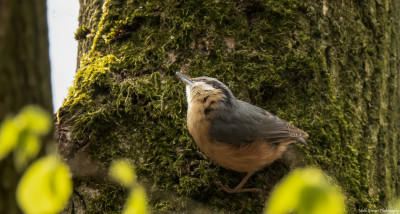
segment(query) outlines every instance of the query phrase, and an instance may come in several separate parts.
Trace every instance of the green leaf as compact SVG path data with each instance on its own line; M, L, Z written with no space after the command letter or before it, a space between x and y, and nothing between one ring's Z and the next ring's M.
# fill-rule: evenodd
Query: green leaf
M313 168L297 169L289 174L276 188L273 192L269 200L265 214L284 214L288 213L307 214L317 214L321 213L330 214L341 214L345 213L345 205L344 200L339 188L330 182L327 176L324 175L320 170Z
M127 201L126 207L123 213L124 214L144 214L148 213L147 210L147 206L146 195L145 190L141 187L137 187L139 188L136 188L131 191Z
M0 160L9 154L12 150L16 150L14 156L15 164L17 169L21 169L27 165L30 160L36 157L40 149L40 142L39 138L49 132L51 128L51 118L48 113L39 107L35 106L27 106L16 116L13 118L7 118L3 123L0 129Z
M44 110L40 107L36 106L28 106L23 109L22 110L20 114L16 117L16 120L19 121L24 124L25 129L29 131L30 134L41 136L46 134L50 131L52 122L49 113Z
M126 214L144 214L148 213L147 211L147 207L146 194L144 189L140 186L134 187L136 181L136 177L134 168L131 163L125 160L114 160L111 164L109 171L110 176L114 178L115 180L119 182L125 187L132 188L128 198L125 209L123 213Z
M37 106L27 106L21 110L20 114L15 117L14 122L19 128L20 130L18 141L14 157L15 163L17 169L21 169L25 167L31 159L36 157L40 149L40 137L46 134L50 131L51 125L51 118L49 114L41 108Z
M40 142L38 137L33 135L27 134L20 136L20 140L19 144L15 150L14 157L15 167L16 165L17 169L21 169L25 167L28 163L31 160L36 157L40 149Z
M24 212L29 214L42 213L46 213L51 214L60 212L66 204L72 192L72 185L69 168L66 164L60 161L58 157L54 156L47 156L36 161L30 166L21 179L17 189L17 201Z
M114 161L113 161L110 167L109 173L111 177L113 177L115 180L120 182L123 186L128 187L132 186L135 182L136 178L135 172L133 167L128 161L124 160L116 160Z
M12 119L9 118L5 119L5 120L1 126L0 131L0 160L7 156L17 145L20 130L19 129L15 124Z

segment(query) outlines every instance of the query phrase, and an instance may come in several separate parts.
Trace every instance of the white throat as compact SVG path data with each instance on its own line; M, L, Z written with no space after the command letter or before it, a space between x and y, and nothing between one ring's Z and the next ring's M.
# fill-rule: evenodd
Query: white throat
M202 88L198 90L208 91L215 90L215 88L211 85L207 84L203 82L197 82L192 85L194 86L186 86L186 94L188 106L188 110L190 109L192 100L193 100L192 88L196 87L200 87Z

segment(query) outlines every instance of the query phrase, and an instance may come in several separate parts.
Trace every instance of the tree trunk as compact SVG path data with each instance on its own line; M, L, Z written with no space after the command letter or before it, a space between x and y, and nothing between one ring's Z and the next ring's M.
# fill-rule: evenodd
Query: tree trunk
M306 165L317 166L326 172L342 189L346 197L349 213L358 212L358 209L374 209L386 208L389 201L400 195L399 147L400 109L399 43L400 39L400 4L397 0L335 1L252 0L165 1L81 0L80 23L92 31L79 41L80 67L67 101L60 110L58 132L60 150L75 169L75 190L70 209L97 212L100 206L103 212L120 211L126 198L122 189L101 176L112 159L127 158L136 164L139 180L147 186L151 206L158 211L204 209L210 211L249 213L262 211L269 193L281 178L293 168ZM236 97L268 110L310 134L308 147L294 146L286 153L285 157L255 174L245 186L262 188L266 193L258 197L247 194L228 195L218 190L216 180L234 187L244 175L221 168L201 153L187 131L185 113L187 108L184 87L174 76L177 70L194 77L201 76L214 77L225 83ZM89 157L82 161L78 157Z
M48 51L48 36L46 16L46 1L42 0L28 1L0 0L0 108L0 122L8 115L12 115L17 113L25 106L32 104L38 105L52 113L52 107L50 77L50 67ZM16 204L15 192L21 173L16 171L12 157L8 156L0 162L0 213L8 213L12 214L21 212Z

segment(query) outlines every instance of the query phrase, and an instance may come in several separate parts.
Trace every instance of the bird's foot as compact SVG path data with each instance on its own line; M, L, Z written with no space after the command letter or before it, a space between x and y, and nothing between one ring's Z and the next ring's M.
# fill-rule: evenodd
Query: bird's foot
M233 189L226 185L224 185L219 181L216 182L216 183L219 187L219 188L228 193L240 193L245 192L258 193L258 194L262 193L262 190L255 188L243 188L239 187L239 186Z

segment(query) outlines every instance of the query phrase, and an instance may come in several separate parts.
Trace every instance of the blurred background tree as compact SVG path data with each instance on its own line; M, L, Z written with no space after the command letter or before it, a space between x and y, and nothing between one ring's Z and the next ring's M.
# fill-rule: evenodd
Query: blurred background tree
M52 107L52 100L50 80L50 67L48 49L48 34L46 16L46 0L21 1L7 0L2 0L0 3L0 108L0 121L3 121L8 115L12 115L18 112L25 106L32 104L38 105L44 109L49 113L53 112ZM17 204L15 194L19 180L23 172L15 168L12 155L8 155L4 160L0 161L0 213L8 213L13 214L21 212ZM46 143L52 142L53 136L50 132L42 146L40 154L42 154Z

